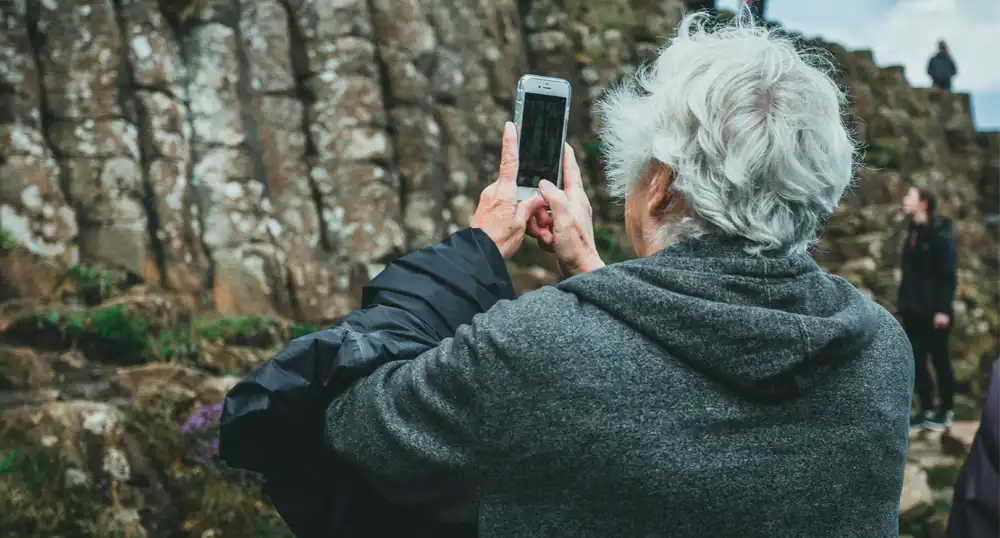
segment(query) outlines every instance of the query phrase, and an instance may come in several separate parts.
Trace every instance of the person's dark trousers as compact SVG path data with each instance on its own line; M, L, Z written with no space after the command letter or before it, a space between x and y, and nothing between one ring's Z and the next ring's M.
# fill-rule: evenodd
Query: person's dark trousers
M933 315L907 313L902 313L902 323L913 349L915 372L915 389L921 412L934 411L934 383L931 379L927 363L929 358L935 372L940 400L938 411L949 411L953 409L955 382L949 354L949 340L950 328L933 328Z
M933 80L931 85L935 88L951 91L951 80Z

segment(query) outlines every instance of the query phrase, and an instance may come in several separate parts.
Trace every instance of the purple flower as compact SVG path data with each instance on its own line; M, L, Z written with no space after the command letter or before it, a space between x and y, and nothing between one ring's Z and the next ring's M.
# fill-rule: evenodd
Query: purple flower
M220 403L201 407L195 410L192 414L181 426L180 430L181 434L186 436L192 434L201 433L218 427L223 405Z
M201 407L195 410L191 415L180 427L180 432L182 436L189 438L194 459L202 466L207 469L213 469L219 452L219 441L217 435L217 430L222 410L222 404L216 404Z

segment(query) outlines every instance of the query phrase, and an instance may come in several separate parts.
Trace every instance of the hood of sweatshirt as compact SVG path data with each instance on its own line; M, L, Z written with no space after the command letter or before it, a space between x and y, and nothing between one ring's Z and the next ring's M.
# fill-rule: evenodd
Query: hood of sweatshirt
M559 287L606 311L661 347L667 354L744 397L767 402L797 398L822 381L827 373L856 359L872 341L885 311L842 278L824 273L807 254L752 255L745 251L746 241L709 235L687 240L648 257L614 265L564 281Z

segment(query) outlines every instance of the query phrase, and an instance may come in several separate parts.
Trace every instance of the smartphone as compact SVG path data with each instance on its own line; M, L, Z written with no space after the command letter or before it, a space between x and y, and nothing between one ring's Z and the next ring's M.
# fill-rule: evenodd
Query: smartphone
M524 200L537 196L539 181L546 179L562 189L563 148L566 140L572 90L569 82L563 79L528 74L521 77L517 85L514 109L514 118L519 138L519 166L517 180L517 200Z

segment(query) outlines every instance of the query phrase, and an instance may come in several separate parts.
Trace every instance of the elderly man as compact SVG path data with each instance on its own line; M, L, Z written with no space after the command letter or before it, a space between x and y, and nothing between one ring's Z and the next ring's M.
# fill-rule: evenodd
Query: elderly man
M708 30L704 16L688 15L669 46L635 84L612 91L603 104L611 192L625 197L628 231L639 259L606 267L595 249L589 204L572 149L566 148L564 190L543 182L540 199L516 202L516 133L509 123L503 135L503 161L498 180L484 191L473 222L506 258L517 250L526 231L554 252L568 280L509 301L501 301L417 359L386 363L331 402L326 418L326 443L333 457L350 463L367 483L393 502L418 507L445 520L475 522L480 537L587 537L896 538L913 376L910 345L894 317L842 279L824 273L807 255L819 224L831 214L851 179L856 149L840 115L845 96L817 60L743 15L727 26Z

